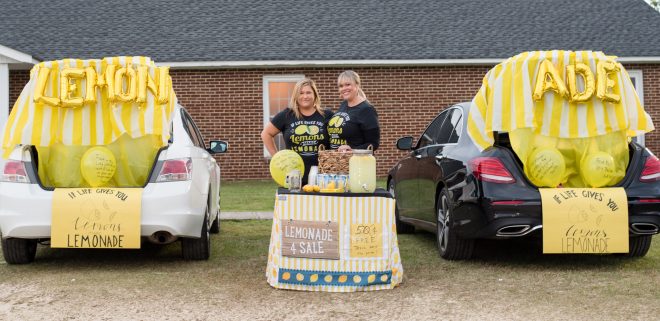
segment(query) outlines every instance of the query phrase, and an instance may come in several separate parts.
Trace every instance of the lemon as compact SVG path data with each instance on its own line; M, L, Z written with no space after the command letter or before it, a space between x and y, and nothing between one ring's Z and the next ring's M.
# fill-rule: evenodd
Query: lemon
M305 134L308 130L306 125L298 125L300 126L296 127L294 131L296 135L301 135Z
M335 124L339 118L340 117L336 116L330 119L332 120L329 121L329 125L331 126L335 126Z
M340 275L338 279L339 283L345 283L347 281L348 277L347 275Z
M303 281L304 279L304 275L300 273L297 273L296 277L297 281Z
M336 189L336 185L335 182L331 182L325 187L328 189Z
M313 192L320 192L320 186L316 185L313 185Z
M315 135L319 133L319 127L314 125L308 127L308 133L311 135Z
M327 283L333 282L332 281L333 277L331 276L333 275L327 275L324 277L324 281Z
M314 274L310 276L310 282L317 282L318 278L318 274Z
M360 283L361 281L361 277L359 275L355 275L353 278L353 282L356 283Z
M290 274L289 272L285 272L284 274L283 272L282 279L285 280L289 280L290 278Z
M341 127L341 126L344 121L344 119L342 118L338 118L336 122L335 127Z
M372 274L370 275L369 275L368 279L368 283L372 283L375 282L376 278L377 277L373 274Z

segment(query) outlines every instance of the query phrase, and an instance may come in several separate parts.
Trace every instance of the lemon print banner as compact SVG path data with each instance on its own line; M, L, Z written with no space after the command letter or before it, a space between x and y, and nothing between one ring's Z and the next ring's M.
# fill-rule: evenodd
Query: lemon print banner
M102 59L88 60L68 59L38 63L32 68L29 81L18 98L5 125L2 146L5 158L17 144L32 145L39 147L47 147L57 144L75 146L108 145L123 135L135 138L151 135L157 136L163 145L167 144L172 112L177 102L168 67L156 67L153 61L146 57L112 57Z
M394 200L388 197L384 192L382 196L377 193L373 196L349 197L317 195L285 194L277 194L276 200L266 275L268 283L275 288L314 291L339 292L368 291L394 288L402 281L403 275L394 219ZM290 251L283 249L283 235L286 231L284 225L299 221L303 224L316 221L318 226L326 228L337 225L338 233L337 241L332 235L332 240L338 242L338 256L332 255L322 259L318 253L315 258L290 256ZM321 248L326 252L326 245Z
M543 253L627 253L629 249L628 212L627 197L624 188L603 188L599 189L561 188L547 189L543 187L540 191L542 198L543 220Z
M492 132L511 132L516 129L529 128L534 134L559 138L582 138L600 136L608 133L621 131L628 136L640 135L654 129L650 116L644 111L633 85L625 69L613 56L607 56L601 52L556 50L546 51L524 52L497 65L487 73L483 80L483 84L471 103L468 121L468 134L478 147L482 150L492 145L494 141Z

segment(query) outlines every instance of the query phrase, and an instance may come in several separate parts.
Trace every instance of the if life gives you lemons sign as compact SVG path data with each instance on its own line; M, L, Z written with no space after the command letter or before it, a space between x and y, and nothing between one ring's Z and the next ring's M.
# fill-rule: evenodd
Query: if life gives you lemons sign
M541 188L543 219L543 253L628 253L629 247L627 198L623 188Z
M53 199L51 233L51 246L59 248L140 248L140 229L141 199L142 189L136 188L64 188L55 190Z

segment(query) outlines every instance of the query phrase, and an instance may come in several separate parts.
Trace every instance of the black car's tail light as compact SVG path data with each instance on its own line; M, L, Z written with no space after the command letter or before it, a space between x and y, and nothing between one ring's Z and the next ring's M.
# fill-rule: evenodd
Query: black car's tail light
M476 178L483 181L505 184L514 183L516 180L506 168L499 158L493 157L478 157L469 161L470 168Z
M650 155L646 160L645 164L640 177L640 181L647 183L653 182L660 181L660 161L655 155Z

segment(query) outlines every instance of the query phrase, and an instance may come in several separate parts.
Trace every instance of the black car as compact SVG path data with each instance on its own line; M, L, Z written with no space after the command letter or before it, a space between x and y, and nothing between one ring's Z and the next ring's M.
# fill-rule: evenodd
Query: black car
M469 103L461 103L445 109L431 122L416 143L411 136L400 138L397 142L397 149L410 152L390 170L387 181L389 190L396 199L396 224L399 233L413 232L416 227L435 233L440 256L446 259L467 259L472 256L476 239L490 239L541 236L542 222L541 196L537 187L528 180L524 173L522 164L511 148L507 133L494 133L495 144L480 153L466 132ZM658 234L660 227L660 161L647 149L632 141L629 145L630 159L625 178L616 186L625 188L628 199L629 215L629 256L645 256L650 247L652 235Z

